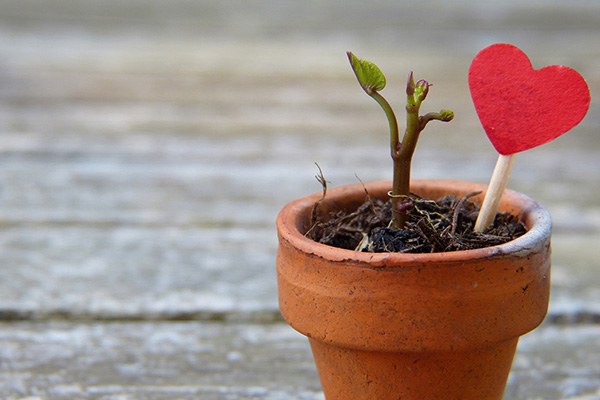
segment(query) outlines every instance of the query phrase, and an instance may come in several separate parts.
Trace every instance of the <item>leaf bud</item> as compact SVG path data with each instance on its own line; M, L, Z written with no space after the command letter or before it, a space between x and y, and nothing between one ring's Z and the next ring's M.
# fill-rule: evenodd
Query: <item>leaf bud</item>
M415 92L417 98L421 101L423 101L426 97L428 93L430 84L425 80L421 79L423 80L420 80L416 83Z
M406 92L409 96L413 95L415 91L415 85L413 77L413 71L411 71L408 76Z
M441 120L446 122L450 121L454 118L454 114L452 111L448 110L440 110Z

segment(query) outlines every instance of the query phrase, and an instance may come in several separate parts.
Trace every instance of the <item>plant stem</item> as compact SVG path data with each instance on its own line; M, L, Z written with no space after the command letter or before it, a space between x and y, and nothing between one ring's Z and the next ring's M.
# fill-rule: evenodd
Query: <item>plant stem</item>
M414 153L420 132L419 115L418 116L421 101L415 98L414 85L411 72L407 86L406 125L405 133L401 143L397 142L392 145L392 157L394 165L393 174L392 203L392 229L403 229L406 222L407 216L406 211L402 209L402 203L408 198L410 191L410 178L412 157Z
M422 102L426 97L430 86L428 82L424 80L420 80L415 85L412 72L409 75L407 85L407 103L406 107L407 119L406 130L402 142L392 140L392 157L394 164L393 188L392 189L392 229L404 229L407 217L407 200L410 193L410 179L412 158L415 151L419 136L429 121L433 120L448 121L452 120L453 116L452 112L444 110L438 113L429 113L423 116L419 116L419 110Z
M390 145L393 158L394 154L399 147L399 130L397 120L392 108L389 104L377 91L369 90L365 90L369 96L370 96L381 106L385 113L388 120L389 125L390 129Z

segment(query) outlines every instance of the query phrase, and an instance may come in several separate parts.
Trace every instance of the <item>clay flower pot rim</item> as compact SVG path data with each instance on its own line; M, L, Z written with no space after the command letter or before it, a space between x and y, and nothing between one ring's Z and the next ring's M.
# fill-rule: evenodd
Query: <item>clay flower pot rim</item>
M304 232L300 232L301 219L309 215L315 202L322 197L322 192L315 193L307 197L293 201L285 206L281 211L277 219L278 227L283 232L287 231L284 236L293 246L306 253L332 260L363 263L370 267L379 268L384 266L404 264L412 262L420 263L426 260L431 263L440 262L454 262L466 259L488 258L496 256L500 257L510 254L516 256L521 256L536 252L550 241L552 223L549 211L545 207L526 195L506 188L502 199L500 212L504 203L518 201L525 207L519 208L521 219L526 223L528 230L525 234L512 241L499 245L478 249L448 252L426 253L378 253L360 252L334 247L316 242L304 236ZM474 191L483 191L475 199L482 197L488 185L456 180L412 180L411 185L418 187L425 185L441 188L453 189L458 193L465 194ZM328 189L326 200L345 190L354 189L364 193L364 186L360 184L352 184ZM368 188L375 188L385 186L391 187L391 181L375 181L364 184Z

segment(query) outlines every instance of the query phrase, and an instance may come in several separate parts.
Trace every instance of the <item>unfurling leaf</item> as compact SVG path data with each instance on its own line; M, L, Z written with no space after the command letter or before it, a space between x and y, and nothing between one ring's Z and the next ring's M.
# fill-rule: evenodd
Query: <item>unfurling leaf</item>
M352 66L354 72L361 86L367 93L379 91L385 88L386 82L386 78L379 68L373 63L356 57L353 53L347 52L348 57Z
M441 116L441 120L445 122L451 121L454 117L454 113L452 111L448 110L441 110L440 112Z

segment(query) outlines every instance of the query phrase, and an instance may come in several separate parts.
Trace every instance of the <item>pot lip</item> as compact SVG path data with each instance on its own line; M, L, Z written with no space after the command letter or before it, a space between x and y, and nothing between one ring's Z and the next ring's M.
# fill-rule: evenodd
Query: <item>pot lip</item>
M304 236L298 228L300 212L311 209L315 202L321 198L322 192L315 193L309 196L288 203L280 212L277 218L277 227L280 240L286 241L303 253L310 254L333 261L358 263L366 267L375 268L388 267L399 264L404 265L408 263L435 263L456 262L494 257L505 257L509 255L521 257L541 251L545 247L549 246L551 234L552 223L549 211L542 205L526 195L506 188L503 197L520 204L521 216L529 222L529 229L525 234L514 240L503 244L484 248L449 252L427 253L376 253L360 252L338 248L316 242ZM457 188L467 188L486 191L487 185L457 180L424 179L411 181L411 185L433 185L438 187ZM328 195L334 194L339 191L355 188L364 191L363 183L336 187L328 190ZM391 181L374 181L364 185L372 186L391 185Z

